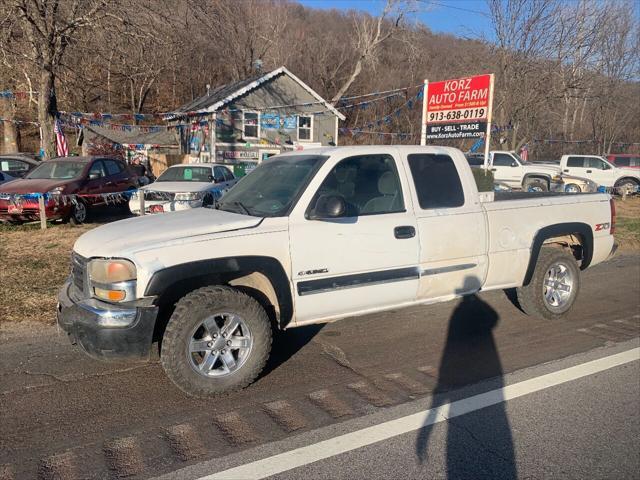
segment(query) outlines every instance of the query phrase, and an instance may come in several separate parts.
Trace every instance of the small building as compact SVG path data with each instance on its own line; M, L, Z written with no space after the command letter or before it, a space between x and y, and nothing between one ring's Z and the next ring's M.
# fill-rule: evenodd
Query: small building
M255 167L259 162L283 151L322 146L337 145L339 120L345 120L344 115L283 66L274 71L213 89L206 94L179 108L169 122L170 128L175 128L179 132L181 153L189 154L193 161L226 163L234 166L235 174L240 176Z

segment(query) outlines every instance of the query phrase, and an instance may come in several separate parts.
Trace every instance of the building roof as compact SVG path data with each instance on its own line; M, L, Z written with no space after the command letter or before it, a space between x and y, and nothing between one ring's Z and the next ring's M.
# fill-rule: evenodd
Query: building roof
M92 143L95 137L98 136L105 138L113 143L124 145L134 144L140 145L179 146L179 140L176 131L163 128L156 132L140 132L134 127L129 131L116 130L104 127L87 125L83 128L86 142Z
M272 79L281 74L287 75L297 83L312 96L318 101L318 104L323 106L342 120L345 120L345 116L290 71L283 66L266 74L253 77L219 87L183 106L175 111L176 114L189 112L206 113L213 113L239 97L257 88L262 84Z

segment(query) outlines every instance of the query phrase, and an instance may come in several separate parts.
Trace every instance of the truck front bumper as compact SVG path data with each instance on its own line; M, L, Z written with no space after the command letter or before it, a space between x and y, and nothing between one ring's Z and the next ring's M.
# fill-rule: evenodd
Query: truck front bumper
M131 360L148 361L158 309L156 306L118 306L93 299L74 301L69 294L71 284L68 279L61 289L58 296L57 319L58 325L68 334L72 344L78 344L89 356L101 360Z

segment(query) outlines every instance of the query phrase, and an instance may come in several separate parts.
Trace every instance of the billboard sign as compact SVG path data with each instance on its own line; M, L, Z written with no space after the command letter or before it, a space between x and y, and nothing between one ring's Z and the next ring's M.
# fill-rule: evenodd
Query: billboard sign
M490 121L493 90L493 74L486 74L470 77L434 82L425 81L425 90L423 110L423 140L430 139L455 139L484 137L488 130Z

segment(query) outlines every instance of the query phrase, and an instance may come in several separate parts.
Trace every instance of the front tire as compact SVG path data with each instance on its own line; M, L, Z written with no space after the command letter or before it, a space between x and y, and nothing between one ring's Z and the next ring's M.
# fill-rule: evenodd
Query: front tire
M638 184L630 179L626 179L616 183L615 187L617 188L617 195L628 195L638 190Z
M190 396L205 397L226 393L241 389L251 384L264 368L270 352L272 340L271 325L266 312L256 300L233 288L222 286L209 286L191 292L179 301L169 321L162 340L161 363L167 375L175 385Z
M518 302L525 313L532 316L540 317L551 320L559 319L565 316L574 304L580 289L580 272L575 259L571 254L557 248L543 248L540 252L532 278L528 285L517 288L517 296Z
M548 192L549 188L546 182L542 180L538 179L525 180L524 189L529 192Z
M69 218L69 222L73 225L77 226L87 222L89 219L89 208L87 204L81 200L77 200L77 202L72 205L72 209Z

